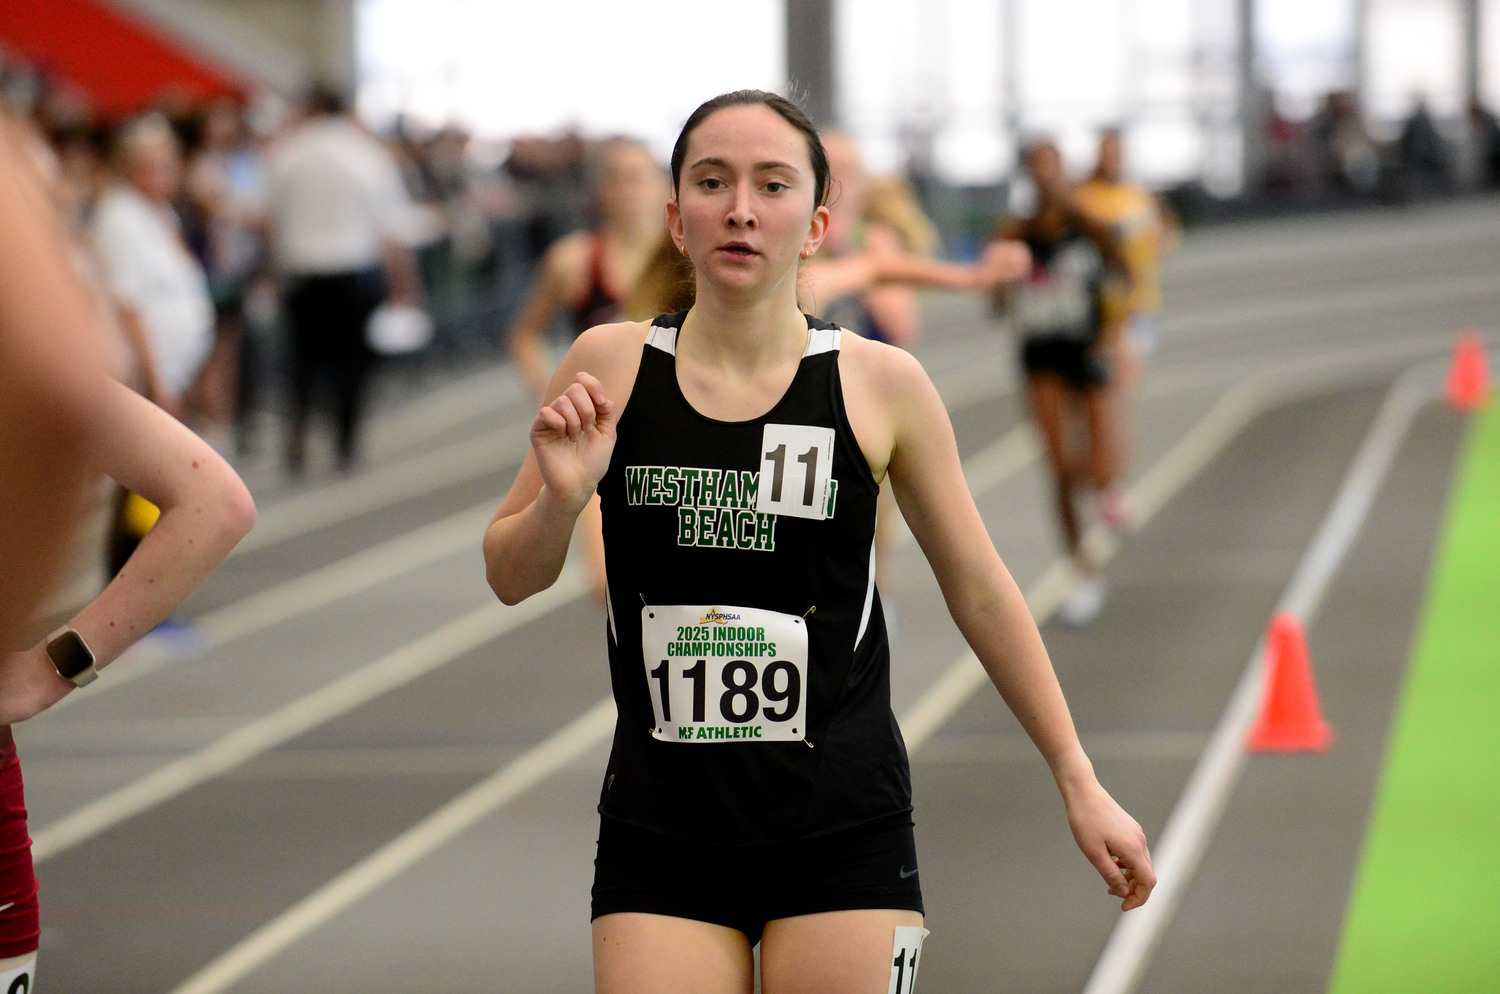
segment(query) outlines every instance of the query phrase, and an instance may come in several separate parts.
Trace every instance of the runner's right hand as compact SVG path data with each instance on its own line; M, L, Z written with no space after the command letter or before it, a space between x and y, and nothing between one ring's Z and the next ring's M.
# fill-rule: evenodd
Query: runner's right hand
M538 412L531 428L531 440L544 485L556 496L581 507L592 495L598 482L608 467L616 437L618 414L613 403L605 395L599 379L580 371L564 392Z

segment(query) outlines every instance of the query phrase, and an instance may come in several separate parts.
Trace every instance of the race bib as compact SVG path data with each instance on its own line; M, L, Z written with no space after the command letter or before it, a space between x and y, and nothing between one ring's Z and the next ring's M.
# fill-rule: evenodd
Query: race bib
M648 606L642 610L642 643L646 678L654 712L653 737L665 741L691 743L797 741L806 737L806 699L808 679L808 638L803 618L762 609L709 605Z
M768 424L764 427L756 508L757 512L822 520L826 518L833 459L834 429L803 425Z
M10 969L0 971L0 994L29 994L33 984L37 957L35 952L23 957L15 957L21 961Z

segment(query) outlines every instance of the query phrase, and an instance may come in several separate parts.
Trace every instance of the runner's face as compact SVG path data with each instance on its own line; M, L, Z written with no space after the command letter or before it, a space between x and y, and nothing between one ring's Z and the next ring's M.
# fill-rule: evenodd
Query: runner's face
M1099 152L1098 173L1105 181L1114 182L1118 180L1122 173L1122 152L1121 141L1117 136L1107 135L1100 140Z
M689 137L676 200L668 205L668 221L675 242L686 251L695 267L700 285L717 284L727 290L744 291L790 285L794 293L798 257L817 248L827 227L828 209L814 205L815 178L804 136L774 110L759 104L722 108L703 121Z
M857 146L849 136L838 133L824 135L824 144L827 154L831 173L836 185L836 191L831 210L841 218L840 224L847 229L856 225L864 209L867 193L866 176Z
M671 195L665 173L646 149L621 141L609 149L600 178L599 191L599 207L606 217L627 224L647 217L660 220L662 206Z

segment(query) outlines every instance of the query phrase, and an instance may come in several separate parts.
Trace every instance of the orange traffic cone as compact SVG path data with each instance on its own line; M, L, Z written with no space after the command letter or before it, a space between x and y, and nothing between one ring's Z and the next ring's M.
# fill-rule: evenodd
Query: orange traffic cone
M1273 616L1266 639L1266 677L1260 715L1250 734L1250 747L1258 751L1324 751L1333 741L1333 730L1323 719L1309 663L1305 635L1300 621L1292 614L1284 612Z
M1484 343L1476 327L1470 326L1460 331L1455 343L1452 361L1445 384L1446 397L1450 405L1458 410L1468 412L1475 411L1484 405L1490 389L1490 379Z

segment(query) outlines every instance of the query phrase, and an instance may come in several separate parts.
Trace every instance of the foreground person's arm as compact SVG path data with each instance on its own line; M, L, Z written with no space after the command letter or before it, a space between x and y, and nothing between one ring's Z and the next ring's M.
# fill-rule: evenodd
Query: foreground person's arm
M155 504L162 514L116 577L66 624L80 635L94 655L96 669L102 669L172 613L196 590L251 528L255 519L254 501L232 468L206 443L161 409L117 382L101 379L90 423L82 441L88 466ZM59 676L42 643L0 661L0 723L13 723L38 714L75 688L71 682Z

